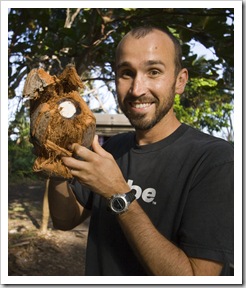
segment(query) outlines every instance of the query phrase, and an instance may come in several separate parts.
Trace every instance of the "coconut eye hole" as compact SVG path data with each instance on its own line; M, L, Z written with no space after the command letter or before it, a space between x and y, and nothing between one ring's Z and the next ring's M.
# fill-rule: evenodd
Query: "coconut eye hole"
M72 118L76 115L74 114L79 114L77 110L77 108L74 103L70 100L63 100L58 106L58 110L61 116L65 118Z

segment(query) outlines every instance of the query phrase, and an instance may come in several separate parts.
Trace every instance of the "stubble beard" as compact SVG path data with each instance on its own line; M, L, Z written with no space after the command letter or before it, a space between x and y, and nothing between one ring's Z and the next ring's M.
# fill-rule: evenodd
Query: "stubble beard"
M129 120L132 126L137 130L141 130L143 131L148 130L152 128L164 118L173 106L174 102L175 92L175 85L173 85L165 102L161 103L161 105L158 99L155 100L153 105L156 105L156 109L154 115L150 118L147 117L146 114L132 114L127 108L127 102L130 100L127 96L123 103L119 103L120 107L122 111Z

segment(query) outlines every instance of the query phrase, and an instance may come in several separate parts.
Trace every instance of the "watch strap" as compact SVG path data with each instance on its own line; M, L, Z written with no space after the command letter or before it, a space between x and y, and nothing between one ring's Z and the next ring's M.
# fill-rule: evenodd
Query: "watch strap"
M125 193L127 198L127 202L128 200L131 204L136 198L135 194L136 196L136 191L132 189L132 190L126 193Z
M134 190L132 190L128 192L123 194L116 194L109 198L108 201L109 201L108 204L107 210L108 210L114 213L115 214L121 214L127 211L129 206L136 198L136 191ZM112 204L117 202L115 202L117 198L118 197L120 198L118 199L124 198L126 202L125 203L126 206L123 208L122 206L122 211L117 211L117 207L115 210L114 208L114 204Z

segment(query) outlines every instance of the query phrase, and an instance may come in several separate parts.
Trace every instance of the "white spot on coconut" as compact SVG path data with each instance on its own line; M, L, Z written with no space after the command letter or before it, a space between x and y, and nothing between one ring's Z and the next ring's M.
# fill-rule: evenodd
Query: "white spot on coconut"
M59 104L58 109L59 107L59 112L61 115L62 116L66 118L72 118L76 112L76 108L72 101L66 100L68 101L65 101Z

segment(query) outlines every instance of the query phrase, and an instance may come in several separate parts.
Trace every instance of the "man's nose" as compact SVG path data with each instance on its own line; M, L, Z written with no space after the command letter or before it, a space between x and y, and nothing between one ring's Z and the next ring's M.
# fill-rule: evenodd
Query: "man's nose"
M146 84L142 76L135 76L137 77L133 78L132 84L130 88L130 94L133 96L138 97L144 95L146 92Z

